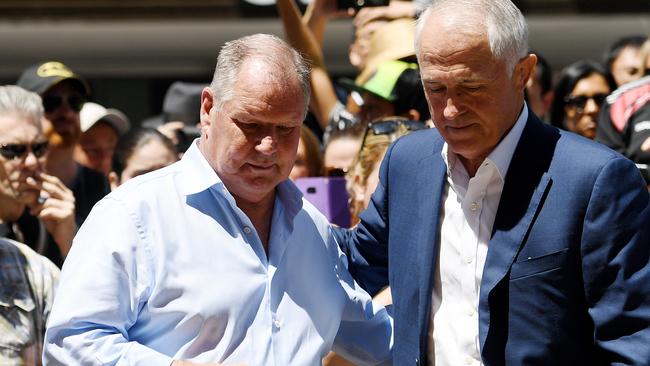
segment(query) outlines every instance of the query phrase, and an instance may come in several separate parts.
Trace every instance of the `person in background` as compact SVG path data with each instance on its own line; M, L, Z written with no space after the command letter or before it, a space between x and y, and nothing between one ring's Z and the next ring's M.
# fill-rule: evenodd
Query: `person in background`
M162 107L162 114L147 119L142 122L141 126L147 128L156 128L173 142L180 156L186 151L194 140L199 137L199 122L200 96L205 84L176 81L170 85L165 94Z
M130 126L128 118L121 111L110 108L108 109L98 104L90 102L86 102L80 112L80 124L82 132L79 141L76 146L74 154L75 160L82 165L101 172L107 176L110 171L112 163L112 157L119 139L122 136L129 130Z
M362 124L356 124L347 128L332 131L324 148L324 156L323 161L324 167L323 175L327 177L334 176L344 176L349 171L360 148L365 128Z
M392 323L388 313L355 284L346 268L347 260L332 237L328 221L303 196L288 176L295 159L302 124L309 104L309 69L301 55L276 36L258 34L227 42L219 52L213 81L201 94L201 140L195 141L179 162L128 181L99 203L79 232L63 269L59 289L48 323L43 357L47 364L122 365L167 365L178 366L220 363L258 365L317 365L331 348L359 363L376 364L391 362Z
M0 207L4 213L3 222L0 226L0 236L16 240L26 244L37 252L50 258L57 266L61 265L70 248L77 229L75 218L75 199L72 191L63 184L59 178L45 173L49 148L49 142L44 135L42 128L43 108L40 97L17 86L9 85L0 87L0 127L2 172L0 172L0 184L3 198ZM28 154L30 145L33 153ZM31 193L26 195L25 190Z
M129 132L122 137L116 147L112 159L112 167L108 176L113 191L120 185L132 178L167 166L179 160L177 151L173 143L167 137L157 130L152 128L138 128Z
M535 53L537 57L537 63L535 66L534 71L526 86L526 100L532 111L543 121L548 121L549 117L549 113L553 102L554 94L552 82L552 70L546 59L536 52L532 51L530 53Z
M430 114L422 86L417 64L395 60L383 62L376 66L375 70L364 83L360 84L348 79L342 79L341 84L353 93L358 93L357 104L359 109L355 116L358 121L365 127L369 122L388 116L400 116L414 120L426 121L430 118Z
M603 106L599 121L596 140L619 152L639 165L642 174L650 188L650 174L649 170L650 160L650 39L642 47L642 59L639 66L644 72L641 79L631 82L620 87L609 96Z
M327 71L322 52L322 33L328 20L346 13L336 9L336 0L316 0L308 8L303 18L294 0L278 0L277 6L287 38L291 44L308 57L313 64L310 78L313 94L310 104L310 109L324 132L323 140L326 145L331 132L347 128L359 122L354 116L359 109L349 97L346 104L342 103L336 93L335 84ZM356 30L354 41L349 50L350 61L360 72L355 81L362 85L375 71L377 66L387 60L414 60L413 38L414 34L414 19L398 19L389 22L379 20Z
M74 151L81 135L80 118L79 114L84 104L90 96L90 89L86 81L64 64L56 61L49 61L25 69L17 81L17 85L37 93L41 96L45 113L45 122L44 132L50 143L46 168L46 172L59 178L74 194L75 210L77 226L81 225L95 203L111 191L107 179L102 173L79 164L74 159ZM60 262L61 253L53 253L47 256L56 263Z
M615 83L609 74L600 64L587 60L581 60L570 65L563 69L556 85L550 113L550 123L556 127L579 134L590 139L595 139L600 109L606 98L615 88Z
M379 167L386 151L391 144L400 137L414 131L428 128L424 122L417 120L411 120L403 117L396 116L382 118L370 123L367 127L362 140L361 147L356 156L351 168L346 174L348 194L350 198L351 222L352 227L360 222L358 215L367 208L371 194L375 191L379 178Z
M529 53L527 24L519 9L510 0L435 0L419 19L416 46L422 79L435 128L409 134L396 141L387 151L379 171L379 182L366 211L360 215L360 222L353 230L333 229L349 260L350 273L370 292L390 285L393 303L394 330L393 365L620 365L648 365L650 354L650 298L650 197L634 163L604 146L545 124L530 112L524 100L524 91L537 59Z
M630 35L621 38L614 42L606 51L603 58L603 63L609 71L618 87L630 82L639 79L642 73L639 67L641 59L640 51L642 44L646 41L647 37L642 35Z
M50 311L59 273L58 269L53 263L24 244L17 241L21 236L16 223L27 208L33 211L60 240L62 234L70 240L75 228L73 204L69 202L66 210L65 203L59 199L60 194L72 195L57 178L42 173L48 143L43 134L41 122L43 109L39 96L16 86L0 86L0 365L40 365L42 345L46 322ZM51 196L44 203L38 200L45 194Z
M295 181L296 179L306 177L315 177L322 176L323 172L323 155L320 144L316 136L304 123L301 127L300 138L294 165L290 173L289 178Z

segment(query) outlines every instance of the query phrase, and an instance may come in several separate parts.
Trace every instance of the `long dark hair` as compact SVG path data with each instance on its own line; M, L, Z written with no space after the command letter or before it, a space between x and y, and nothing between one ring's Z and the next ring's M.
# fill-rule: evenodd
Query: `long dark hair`
M177 154L176 149L172 142L164 135L155 129L151 128L138 128L130 131L120 139L113 156L112 167L112 171L116 173L120 177L129 159L134 153L137 150L151 141L156 140L163 144L170 152Z
M589 60L580 60L570 65L563 69L555 89L554 97L550 112L550 123L554 126L565 130L564 122L565 118L565 99L571 92L579 81L593 74L602 75L606 80L611 92L616 89L616 85L610 73L599 63Z

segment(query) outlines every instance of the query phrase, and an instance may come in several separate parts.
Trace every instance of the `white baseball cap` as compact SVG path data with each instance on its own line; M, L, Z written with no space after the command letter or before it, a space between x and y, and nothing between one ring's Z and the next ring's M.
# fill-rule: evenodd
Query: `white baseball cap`
M105 122L115 129L119 136L123 135L130 129L130 124L127 116L119 110L110 108L106 108L96 103L90 102L86 102L80 112L80 124L82 132L86 132L98 122L101 121Z

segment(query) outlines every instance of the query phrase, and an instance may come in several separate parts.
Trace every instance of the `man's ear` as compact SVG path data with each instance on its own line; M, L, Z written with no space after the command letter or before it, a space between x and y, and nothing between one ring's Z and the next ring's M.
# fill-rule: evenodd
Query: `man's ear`
M523 91L528 81L531 77L534 70L537 62L537 58L535 54L528 54L517 63L513 72L513 79L516 84L516 88Z
M215 105L214 95L212 90L210 87L206 87L202 90L201 97L200 120L200 125L202 129L206 128L211 124L210 113Z

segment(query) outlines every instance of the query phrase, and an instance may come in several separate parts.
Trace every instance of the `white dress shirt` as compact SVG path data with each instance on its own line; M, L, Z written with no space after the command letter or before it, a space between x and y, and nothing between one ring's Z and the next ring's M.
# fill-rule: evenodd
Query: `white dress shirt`
M331 348L361 364L372 364L389 360L393 326L384 308L372 304L369 296L353 281L346 268L347 260L331 237L327 219L304 199L297 188L288 180L278 185L271 226L268 257L250 220L236 205L235 201L198 149L195 142L179 163L131 180L98 203L79 231L63 269L60 288L49 320L43 361L47 364L124 365L168 366L174 359L187 359L197 363L217 362L253 365L318 365Z
M528 117L528 108L524 105L523 109L514 125L502 140L481 164L474 177L470 177L457 155L450 151L447 144L443 145L442 154L447 166L447 181L442 202L441 232L432 295L432 309L430 314L428 358L429 364L439 366L482 365L480 359L478 305L482 275L495 218L499 204L506 174L515 149Z

